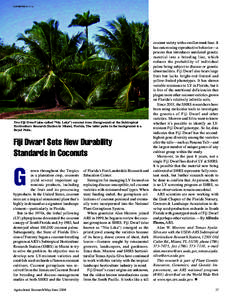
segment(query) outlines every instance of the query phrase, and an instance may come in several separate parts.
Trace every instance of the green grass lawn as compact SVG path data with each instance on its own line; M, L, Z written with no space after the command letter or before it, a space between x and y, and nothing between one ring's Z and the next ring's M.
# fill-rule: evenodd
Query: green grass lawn
M83 109L66 109L55 112L46 112L46 111L38 113L33 114L29 113L28 114L24 111L31 110L29 111L37 109L33 105L27 106L21 106L14 100L0 100L0 113L8 113L16 111L18 112L23 111L25 113L12 116L15 119L148 119L148 108L144 108L136 109L126 112L121 109L117 109L113 107L105 106L99 106L91 108Z
M6 108L0 107L0 113L4 113L18 111L32 110L33 108L24 107Z
M102 107L96 107L98 108L84 109L86 110L76 109L77 110L72 109L63 111L53 112L47 112L35 114L29 114L17 115L13 118L18 119L148 119L148 108L142 108L127 112L123 111L124 110Z
M34 107L29 105L27 106L23 106L18 104L15 99L11 100L0 100L0 114L3 113L8 113L16 111L33 110L34 108Z
M24 107L18 106L17 102L13 99L14 100L0 100L0 113L6 113L16 111L30 110L34 108L31 107L27 107L29 106Z

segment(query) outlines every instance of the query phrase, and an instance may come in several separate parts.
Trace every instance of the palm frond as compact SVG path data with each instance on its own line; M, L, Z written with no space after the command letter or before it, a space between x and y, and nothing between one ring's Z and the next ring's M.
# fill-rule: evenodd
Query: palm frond
M91 92L87 98L87 104L91 106L92 105L97 102L100 101L103 94L106 89L112 84L121 76L119 71L111 71L107 72L103 71L102 73L98 74L98 80L94 88Z
M117 62L116 64L115 60L111 60L102 58L95 56L93 56L91 57L83 63L82 64L83 70L93 70L96 72L98 72L105 71L105 72L117 69Z
M4 73L9 75L15 78L23 77L24 78L29 78L37 76L38 72L38 66L34 64L30 64L26 63L28 64L21 64L15 65L7 69Z
M15 85L15 84L12 80L10 75L8 74L3 73L5 72L1 72L0 75L0 87L1 93L2 91L4 95L6 95L12 90Z
M50 71L47 77L46 78L46 79L43 89L48 89L48 90L52 88L55 82L56 78L56 76L53 71Z
M131 80L139 80L143 81L148 79L149 73L148 71L141 71L135 74L135 75L131 77Z
M148 70L149 66L149 60L146 61L139 66L138 70L141 71Z
M115 103L117 106L124 107L127 112L130 108L129 94L132 88L133 88L132 81L127 84L129 85L124 86L121 90L117 98Z
M85 82L89 82L90 80L90 79L89 75L87 75L82 73L72 72L65 72L62 77L62 79L65 79L66 81L70 81L76 84L78 83L80 84Z
M25 90L22 96L23 96L25 102L30 103L36 101L41 94L43 90L45 82L46 82L46 77L43 77L35 82L25 89Z
M99 15L94 15L90 14L90 13L89 9L88 11L83 13L83 15L80 14L76 14L75 16L76 18L72 20L70 25L69 26L69 27L74 26L89 26L96 23L100 22L100 18Z
M104 92L106 87L102 84L103 85L97 85L88 96L86 102L89 106L91 106L95 104L96 102L100 100Z
M28 38L22 34L19 34L18 36L18 40L21 41L22 41L29 47L32 54L34 56L40 60L43 64L45 66L50 64L50 58L48 54L46 52L40 45L30 38Z
M71 55L63 57L59 62L57 62L56 66L57 70L66 70L64 69L70 70L75 69L77 65L76 60L76 56L72 54Z
M60 84L60 95L64 102L70 106L71 108L79 103L85 108L86 108L86 102L72 87L67 85L63 80L59 78Z

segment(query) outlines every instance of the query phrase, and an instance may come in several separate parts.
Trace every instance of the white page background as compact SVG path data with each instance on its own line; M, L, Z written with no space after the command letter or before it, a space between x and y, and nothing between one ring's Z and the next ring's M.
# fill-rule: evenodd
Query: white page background
M231 129L232 112L231 108L232 66L232 23L230 1L197 0L193 1L183 0L159 1L150 1L150 41L157 40L184 40L188 41L211 40L219 40L220 48L220 154L220 234L221 238L220 247L220 257L221 265L219 278L202 279L197 282L153 283L130 282L116 283L67 283L59 284L59 287L67 287L67 293L39 293L35 292L25 293L13 293L13 287L26 287L27 284L12 284L11 279L11 226L12 192L17 190L13 181L13 172L16 167L23 167L27 170L34 168L82 168L148 168L152 171L152 110L150 105L150 120L141 121L143 129L113 129L83 130L79 129L71 130L35 130L31 133L13 133L13 120L0 120L1 138L1 146L0 150L1 160L1 219L1 250L0 263L1 269L0 276L0 299L7 299L54 299L78 299L82 300L99 299L166 299L232 299L230 287L231 279L231 196ZM71 139L82 138L108 138L113 139L112 147L88 148L89 154L87 158L82 157L78 158L13 158L13 139L18 137L36 139L49 137L62 139L66 137ZM29 283L28 286L38 288L43 284ZM152 58L152 49L150 49L150 58ZM149 87L152 88L152 81Z

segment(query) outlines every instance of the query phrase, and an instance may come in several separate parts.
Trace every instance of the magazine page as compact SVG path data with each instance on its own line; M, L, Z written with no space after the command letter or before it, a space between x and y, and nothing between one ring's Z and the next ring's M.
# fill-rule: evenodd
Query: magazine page
M2 210L1 223L1 299L76 299L125 299L129 297L135 299L161 297L165 299L229 299L230 265L230 159L230 76L231 66L230 7L228 1L169 1L137 0L133 2L104 0L79 2L71 1L12 1L0 3L0 71L1 193Z

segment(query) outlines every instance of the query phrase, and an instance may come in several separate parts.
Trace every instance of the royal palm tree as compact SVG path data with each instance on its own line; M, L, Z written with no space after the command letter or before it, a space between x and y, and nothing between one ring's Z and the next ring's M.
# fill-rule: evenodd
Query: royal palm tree
M144 90L148 89L148 23L128 23L125 17L120 17L115 21L113 21L108 24L108 28L101 28L103 35L97 35L97 40L99 43L99 47L109 59L102 59L95 62L96 66L99 65L99 74L96 85L86 101L91 104L98 100L106 90L118 90L116 104L124 106L128 111L130 108L130 99L134 97L137 89L141 89L143 84L144 94L149 94Z
M88 27L93 24L100 22L100 18L99 15L95 15L91 14L90 13L89 9L86 13L85 11L81 16L81 14L77 14L75 15L75 19L73 19L68 27L77 26L85 27L86 36L87 48L87 57L88 55Z
M0 69L2 77L6 77L9 82L9 76L20 88L20 95L23 100L28 103L33 102L42 97L43 98L49 93L49 99L53 98L56 106L60 105L61 101L70 106L73 106L78 103L85 107L86 103L82 97L74 88L74 84L87 77L80 72L80 66L78 56L78 44L80 44L81 33L79 33L71 38L58 29L58 22L54 20L50 20L47 22L35 22L31 29L26 30L25 34L19 34L18 39L24 42L28 50L23 53L15 53L3 59L0 64L2 65Z

